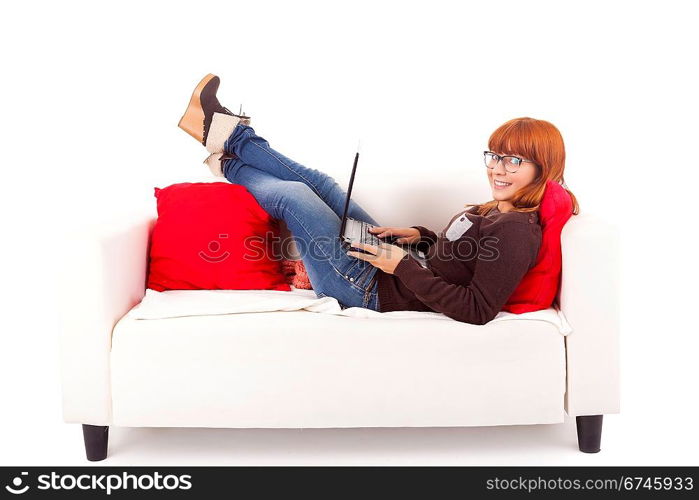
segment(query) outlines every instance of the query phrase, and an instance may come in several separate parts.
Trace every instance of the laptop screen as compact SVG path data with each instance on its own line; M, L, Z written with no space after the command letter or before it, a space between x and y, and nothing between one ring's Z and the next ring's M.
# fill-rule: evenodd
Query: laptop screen
M354 162L349 183L342 219L341 221L339 237L342 239L346 223L347 214L352 191L354 179L359 157L359 152L357 152L355 156Z

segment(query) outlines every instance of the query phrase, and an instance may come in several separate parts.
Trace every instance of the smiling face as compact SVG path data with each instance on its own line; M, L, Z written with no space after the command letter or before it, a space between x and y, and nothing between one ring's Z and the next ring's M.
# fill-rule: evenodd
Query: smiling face
M536 178L537 172L537 167L534 163L526 162L522 162L515 173L508 172L503 164L506 159L497 163L494 168L488 168L487 173L490 186L492 191L493 199L498 201L498 210L501 212L509 211L514 206L509 202L515 193L532 182ZM499 151L493 151L495 154L503 156L507 154ZM530 160L522 155L515 155L525 160Z

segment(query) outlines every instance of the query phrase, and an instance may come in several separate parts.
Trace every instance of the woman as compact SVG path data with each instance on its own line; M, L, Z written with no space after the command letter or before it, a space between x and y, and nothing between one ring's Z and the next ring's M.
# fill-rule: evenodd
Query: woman
M565 152L561 134L551 123L530 118L518 118L505 123L491 135L484 158L494 200L481 205L465 205L471 208L454 216L439 236L425 227L413 226L407 228L382 226L354 201L349 202L348 216L377 226L370 230L380 238L392 236L398 244L413 245L427 254L426 268L399 246L382 242L379 247L356 243L356 251L344 251L338 235L347 193L327 174L301 165L271 148L266 140L256 134L247 116L234 114L219 103L216 94L220 80L210 73L197 86L179 126L202 143L211 154L205 161L214 174L245 187L274 219L283 219L294 237L316 296L334 296L343 307L364 307L379 311L410 310L440 312L455 320L482 325L495 317L526 273L535 263L541 240L537 211L548 179L563 183Z

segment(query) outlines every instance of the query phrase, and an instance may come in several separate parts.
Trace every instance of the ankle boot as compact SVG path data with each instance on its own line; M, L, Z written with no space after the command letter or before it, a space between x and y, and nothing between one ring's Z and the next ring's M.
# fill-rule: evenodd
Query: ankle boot
M178 126L205 146L211 153L223 151L223 144L228 136L221 138L226 130L230 129L229 134L241 120L245 124L249 124L250 117L242 115L236 115L219 103L216 94L221 80L215 75L208 73L199 83L194 90L187 108L179 122ZM215 133L210 134L213 128Z
M212 174L217 177L225 177L223 173L223 162L228 159L233 159L238 158L235 154L223 152L224 153L218 152L210 154L203 162L207 165Z
M224 149L224 144L238 124L242 122L241 117L237 115L230 115L225 113L213 112L211 118L204 144L207 150L211 153L223 153Z

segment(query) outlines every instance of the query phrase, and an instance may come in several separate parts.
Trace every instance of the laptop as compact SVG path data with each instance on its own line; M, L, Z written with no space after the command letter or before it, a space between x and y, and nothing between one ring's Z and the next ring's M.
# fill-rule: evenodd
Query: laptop
M352 242L358 241L362 243L378 246L380 242L395 244L403 249L419 262L422 267L427 268L426 257L424 252L418 250L407 244L397 244L393 242L398 238L391 236L383 238L379 238L374 234L370 233L369 229L376 226L367 222L355 219L347 216L359 155L357 150L353 165L345 202L343 214L340 227L340 238L342 247L349 250ZM358 248L352 248L352 251L368 253Z

